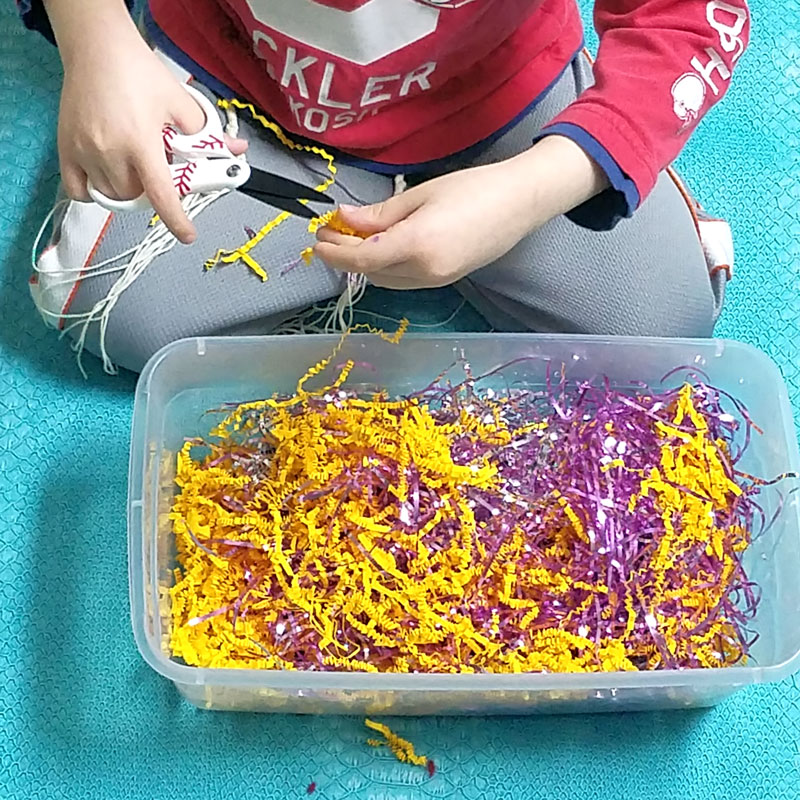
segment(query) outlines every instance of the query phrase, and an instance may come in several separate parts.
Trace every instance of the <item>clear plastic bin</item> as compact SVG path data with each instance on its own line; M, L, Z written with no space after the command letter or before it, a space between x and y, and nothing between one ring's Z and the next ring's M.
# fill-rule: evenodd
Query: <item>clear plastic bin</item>
M203 413L226 402L251 400L292 391L306 368L329 354L338 338L329 336L262 337L188 339L167 346L151 359L138 382L133 420L128 503L130 585L133 629L141 654L155 670L172 681L189 701L204 708L300 713L503 714L586 712L710 706L748 684L780 680L800 667L800 501L792 494L773 528L750 548L745 557L751 575L763 588L763 599L754 625L760 636L748 665L724 669L595 674L445 675L202 669L173 660L168 649L169 618L165 588L173 583L174 547L168 515L175 492L175 455L186 437L207 434L212 420ZM409 334L399 345L390 345L369 334L348 337L340 357L373 364L375 371L356 366L349 383L385 386L391 392L403 393L424 386L464 351L476 375L521 356L538 356L506 371L530 386L541 385L547 361L578 380L607 375L618 388L636 380L657 384L665 373L685 364L704 369L712 383L742 400L765 435L755 437L742 467L765 478L800 469L800 459L786 388L777 367L762 353L741 343L718 340L672 340L512 334ZM768 514L776 509L777 492L769 492ZM676 375L667 385L676 385L682 378Z

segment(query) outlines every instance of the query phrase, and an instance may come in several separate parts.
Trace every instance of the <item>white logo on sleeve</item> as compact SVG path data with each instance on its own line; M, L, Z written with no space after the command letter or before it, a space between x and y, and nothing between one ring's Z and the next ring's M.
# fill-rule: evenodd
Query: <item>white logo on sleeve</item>
M684 123L691 123L698 119L705 99L706 89L704 82L696 73L686 73L675 81L672 87L673 107L675 115Z
M434 32L441 12L436 6L400 0L368 0L358 8L348 11L321 4L313 0L246 0L253 17L262 24L298 42L358 65L369 65L422 39Z
M706 19L709 26L717 35L720 46L725 54L729 55L730 66L715 47L705 47L703 55L695 55L690 59L689 66L693 71L682 74L671 87L674 114L684 123L678 131L679 136L700 118L708 90L718 97L732 77L732 67L742 55L745 45L742 38L749 16L746 0L735 0L731 3L724 0L706 0Z

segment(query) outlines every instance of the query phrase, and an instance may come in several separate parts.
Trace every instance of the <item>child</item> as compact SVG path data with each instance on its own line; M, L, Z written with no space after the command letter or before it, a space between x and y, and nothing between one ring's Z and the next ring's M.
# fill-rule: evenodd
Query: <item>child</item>
M707 110L724 94L750 34L746 0L597 0L596 18L601 44L594 68L582 50L582 29L575 0L151 0L143 15L144 39L119 0L21 0L23 20L57 41L65 68L58 141L64 191L74 201L58 205L52 244L40 258L32 292L44 316L79 335L80 344L129 369L139 370L152 353L171 340L193 335L269 332L306 307L341 294L359 273L379 287L412 289L452 284L498 330L707 337L713 330L733 261L726 223L703 218L673 173L665 172ZM189 78L222 98L240 98L238 117L229 116L231 149L257 167L308 184L323 183L327 163L309 150L289 150L261 124L272 119L296 142L317 144L333 154L338 171L330 194L342 205L342 221L370 237L363 239L322 227L311 264L285 270L310 243L307 222L295 217L272 225L231 262L202 275L202 265L219 250L236 251L278 213L238 192L181 203L171 183L161 137L164 124L194 133L204 123L200 108L180 86ZM87 179L108 196L131 199L145 190L161 220L186 247L180 247L149 211L114 215L87 201ZM270 275L265 284L247 267L251 261ZM414 186L398 194L403 176Z

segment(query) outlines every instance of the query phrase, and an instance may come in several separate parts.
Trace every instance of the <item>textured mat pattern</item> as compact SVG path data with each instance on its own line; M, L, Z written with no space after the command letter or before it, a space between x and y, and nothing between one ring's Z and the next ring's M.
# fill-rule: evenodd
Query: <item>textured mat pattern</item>
M146 800L186 796L200 800L304 797L307 783L315 779L319 798L590 798L596 800L680 797L702 800L787 800L800 797L800 693L795 682L750 689L711 712L574 718L402 721L398 726L439 763L435 779L365 748L360 720L208 714L190 708L140 660L131 637L128 615L124 509L132 377L107 378L90 362L90 381L82 381L68 348L38 323L26 289L29 244L53 194L57 166L53 151L59 73L55 53L15 24L12 3L0 4L0 94L5 112L0 120L0 663L0 797L10 800L46 800L119 797ZM800 410L800 163L800 3L796 0L750 0L756 23L755 44L743 63L728 101L711 116L682 159L683 172L708 206L732 219L737 239L739 267L719 333L754 343L777 359L791 387L795 408ZM455 306L451 295L435 295L425 304L415 298L414 319L432 322ZM397 302L379 294L369 300L375 309L402 311Z

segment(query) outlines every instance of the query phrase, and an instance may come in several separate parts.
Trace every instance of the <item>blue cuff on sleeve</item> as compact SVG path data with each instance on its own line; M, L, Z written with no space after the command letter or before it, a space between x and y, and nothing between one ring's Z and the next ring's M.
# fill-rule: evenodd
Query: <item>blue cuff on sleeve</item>
M634 183L622 170L605 148L594 137L579 126L569 123L558 123L542 129L537 141L548 135L557 134L571 139L583 149L607 175L611 187L566 213L567 218L579 225L595 231L607 231L613 229L620 220L631 216L640 203L640 195Z
M27 29L38 31L50 42L56 44L50 23L43 5L42 0L17 0L17 8L23 23Z
M23 23L26 28L39 32L51 43L55 45L55 39L50 22L43 4L42 0L17 0L17 8ZM129 11L133 10L134 4L137 0L125 0L127 6Z

